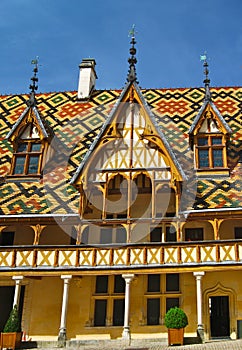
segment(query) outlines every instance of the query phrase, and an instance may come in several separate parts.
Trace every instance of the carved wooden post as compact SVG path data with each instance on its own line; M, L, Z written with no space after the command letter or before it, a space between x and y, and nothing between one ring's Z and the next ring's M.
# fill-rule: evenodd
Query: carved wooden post
M223 219L219 219L215 218L214 220L208 220L212 225L213 226L214 234L214 239L216 240L220 240L220 236L219 232L220 226L224 220Z
M35 236L34 239L33 245L37 245L39 244L40 236L43 230L46 226L44 225L40 225L38 224L34 226L31 226L34 231Z

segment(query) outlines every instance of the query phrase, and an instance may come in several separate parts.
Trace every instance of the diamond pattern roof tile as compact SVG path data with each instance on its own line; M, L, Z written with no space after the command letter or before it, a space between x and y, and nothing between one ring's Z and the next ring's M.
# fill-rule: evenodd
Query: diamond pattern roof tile
M87 102L78 102L76 98L76 91L66 92L59 92L36 94L37 106L42 118L50 126L61 145L65 142L65 147L59 153L58 157L62 154L61 158L47 164L48 170L40 181L27 182L26 180L10 181L7 177L12 156L12 148L10 143L4 139L26 108L27 95L20 95L0 96L0 187L0 215L27 214L64 214L78 212L79 196L77 190L69 184L70 180L99 133L109 114L120 95L120 90L101 90L94 93L92 98ZM214 104L220 112L232 132L228 148L229 165L234 176L225 179L215 178L198 179L198 192L192 208L196 209L234 208L242 207L241 182L240 176L236 175L236 168L242 147L241 116L241 105L242 87L219 87L211 89ZM142 89L141 91L156 120L156 123L168 141L183 171L188 175L193 165L193 155L189 147L188 132L203 103L204 89L200 88L183 88L181 89ZM58 168L55 163L61 161Z

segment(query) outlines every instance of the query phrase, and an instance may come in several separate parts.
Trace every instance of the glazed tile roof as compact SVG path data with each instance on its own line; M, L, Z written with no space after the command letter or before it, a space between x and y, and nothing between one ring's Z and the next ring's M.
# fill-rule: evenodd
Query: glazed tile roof
M27 95L20 95L0 96L0 174L1 178L0 189L0 215L19 214L54 214L77 213L79 201L78 191L69 183L87 151L97 136L103 124L121 93L121 90L103 90L94 92L91 99L85 103L76 101L77 92L64 92L44 93L36 95L38 111L55 133L55 147L57 151L53 160L47 164L43 178L39 181L13 181L6 177L9 171L12 154L12 147L10 142L5 139L7 135L19 119L26 107ZM242 87L237 87L211 88L212 100L215 105L232 131L228 149L229 166L231 171L231 177L199 179L196 186L197 190L196 198L192 202L193 209L231 208L242 207L242 182L238 165L239 155L242 149L242 132L241 128L242 108ZM193 155L189 147L189 141L188 132L204 101L204 88L178 88L176 89L143 89L142 93L153 113L159 126L185 173L190 176L193 166Z

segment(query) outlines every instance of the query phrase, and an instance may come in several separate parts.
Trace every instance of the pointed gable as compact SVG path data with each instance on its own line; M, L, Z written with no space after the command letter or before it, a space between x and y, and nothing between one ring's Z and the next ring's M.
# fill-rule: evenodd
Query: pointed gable
M35 96L35 92L38 88L37 84L38 80L37 76L38 70L38 59L35 59L30 63L34 64L33 75L31 79L33 81L30 85L30 90L31 88L29 99L27 102L27 106L26 108L18 120L12 128L6 137L6 138L12 142L18 137L27 139L30 138L39 138L40 141L48 139L51 135L51 131L38 111L37 104ZM29 132L27 135L27 130Z
M186 177L169 145L164 135L156 123L155 119L136 82L133 81L128 83L122 92L119 99L110 114L103 126L98 136L89 149L71 181L72 184L78 185L81 177L90 176L90 168L93 176L95 172L99 172L99 176L91 181L96 181L105 182L105 177L103 174L109 171L112 172L120 170L141 169L148 171L156 171L156 178L181 181Z
M27 102L27 107L7 135L6 139L12 143L13 149L10 172L9 172L8 177L13 177L15 178L20 177L39 178L42 174L44 165L51 155L51 151L50 142L52 134L51 130L45 122L38 111L37 104L35 97L35 92L38 88L36 84L38 80L37 75L36 77L38 71L37 60L34 60L35 67L33 76L31 79L33 83L30 86L31 90L29 99Z
M203 63L205 76L204 82L205 84L205 92L204 101L202 106L194 120L194 121L189 131L189 141L194 153L194 167L196 170L198 175L205 176L216 175L220 176L223 175L228 176L229 174L227 151L227 143L232 132L230 128L212 101L211 93L209 84L210 84L207 56L203 55L204 65Z
M212 101L208 100L209 101L205 100L194 121L189 131L190 138L194 136L192 135L196 135L199 133L221 133L227 135L231 134L232 132L230 128L222 116L217 108Z
M210 90L210 84L208 64L207 57L206 53L200 57L202 57L203 64L205 77L204 81L205 87L205 91L204 102L195 119L189 131L190 140L191 139L199 133L220 133L226 135L233 133L229 127L220 113L212 101L212 98Z
M27 131L30 127L30 125L33 125L33 129L32 134L33 138L38 138L41 140L50 138L51 134L50 130L41 117L36 106L28 106L24 111L18 120L7 135L6 138L7 139L13 142L16 138L17 137L21 137L21 136L24 132L25 134L24 138L28 138L27 135Z
M27 107L6 137L12 144L13 150L10 172L9 171L8 177L40 177L42 173L44 164L49 157L51 153L50 151L51 147L49 147L51 136L50 128L47 127L41 117L36 106L32 104L30 99L28 107Z
M231 130L216 107L210 99L205 99L205 100L189 131L189 139L191 147L194 152L194 160L195 162L194 167L196 170L198 175L203 176L217 175L219 176L223 175L228 176L229 174L227 151L226 145L231 133Z

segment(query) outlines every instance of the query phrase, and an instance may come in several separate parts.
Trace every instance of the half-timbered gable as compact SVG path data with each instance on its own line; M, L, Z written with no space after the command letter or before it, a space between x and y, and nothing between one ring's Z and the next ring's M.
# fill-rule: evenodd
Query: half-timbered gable
M133 242L139 240L147 240L150 232L160 221L162 217L173 217L178 215L179 203L182 182L186 177L161 129L159 128L149 107L145 101L140 89L135 82L128 83L100 131L99 135L91 146L71 182L80 190L80 214L85 228L87 222L94 220L101 225L100 234L97 231L96 227L89 228L90 242L98 243L104 239L99 235L107 231L101 227L105 221L105 226L109 225L109 233L118 223L126 232L125 236L127 242ZM115 243L114 236L110 235L111 242L105 239L106 243ZM139 239L136 233L139 232Z
M22 315L21 321L25 339L54 341L53 346L69 344L69 340L86 343L100 338L115 350L113 339L139 344L138 340L152 337L167 341L167 333L164 323L164 315L172 306L180 306L188 315L189 324L184 334L194 341L228 337L233 339L240 337L242 313L242 286L240 277L242 266L242 177L241 87L210 87L207 61L204 62L205 72L205 87L144 89L139 86L136 73L136 61L135 34L132 30L127 82L122 90L99 90L95 88L96 76L95 59L84 59L80 67L78 91L36 93L37 61L35 65L30 94L0 96L0 327L1 331L13 305L17 305Z

